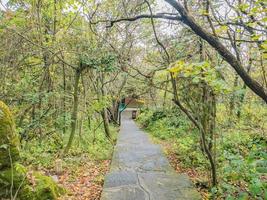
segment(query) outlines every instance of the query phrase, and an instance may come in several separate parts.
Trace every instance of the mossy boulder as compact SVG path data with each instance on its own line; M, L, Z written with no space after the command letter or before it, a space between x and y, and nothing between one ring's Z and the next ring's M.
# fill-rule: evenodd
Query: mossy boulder
M15 123L12 115L7 105L0 101L0 170L2 169L11 167L12 163L14 163L19 160L19 137L15 130Z
M33 175L36 181L36 185L34 188L34 195L36 200L52 200L57 199L60 195L65 193L65 190L57 185L53 180L51 177L49 177L37 172L36 171Z
M0 198L9 198L12 191L13 197L17 193L17 199L22 200L56 200L59 196L65 192L64 189L59 186L55 183L51 177L42 174L37 172L28 173L26 168L19 164L15 164L12 168L1 171L0 176Z
M0 199L9 199L12 195L14 199L23 200L55 200L65 191L55 183L51 177L42 174L38 172L33 172L29 173L27 169L18 162L20 157L19 154L19 137L15 131L15 123L13 119L12 115L8 107L0 100Z
M34 181L34 185L33 183L29 184L27 184L24 186L19 194L19 199L22 200L55 200L61 195L65 193L65 190L56 184L51 177L42 174L38 172L34 172L32 175L32 181Z

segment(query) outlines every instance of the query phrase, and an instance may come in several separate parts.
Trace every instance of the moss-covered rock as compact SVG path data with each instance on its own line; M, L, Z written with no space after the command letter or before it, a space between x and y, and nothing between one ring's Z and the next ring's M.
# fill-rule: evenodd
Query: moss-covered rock
M58 197L65 192L63 188L59 187L53 180L52 178L41 174L42 173L35 172L33 175L36 181L36 185L34 189L34 193L36 198L36 200L54 200Z
M38 172L34 172L32 175L32 178L34 182L34 184L25 184L19 194L19 199L22 200L56 200L60 195L65 193L65 190L56 184L51 177L47 176L44 175Z
M15 123L13 119L12 115L8 107L1 100L0 102L0 170L6 168L11 167L11 163L14 163L19 160L19 137L17 133L16 135L15 128Z
M15 164L12 169L6 169L0 172L0 199L5 198L9 198L12 191L13 197L17 193L17 199L22 200L56 200L59 196L65 192L64 189L59 186L55 183L51 177L42 174L38 172L34 172L28 175L26 168L19 164Z
M65 191L55 183L51 177L47 176L37 172L28 173L27 169L23 166L18 163L19 157L19 138L15 131L15 124L11 113L8 107L0 100L0 199L8 199L12 196L19 200L55 200Z

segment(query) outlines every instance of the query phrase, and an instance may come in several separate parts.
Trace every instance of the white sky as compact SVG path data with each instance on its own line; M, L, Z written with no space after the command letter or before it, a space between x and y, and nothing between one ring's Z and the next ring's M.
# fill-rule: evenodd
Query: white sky
M165 1L163 0L156 0L156 2L158 6L160 9L161 10L163 9L161 8L166 8L167 5ZM4 10L4 6L3 8L2 3L4 5L10 0L0 0L1 4L0 2L0 10Z
M3 8L2 3L4 5L9 1L7 0L0 0L1 4L0 5L0 10L4 10L4 6Z

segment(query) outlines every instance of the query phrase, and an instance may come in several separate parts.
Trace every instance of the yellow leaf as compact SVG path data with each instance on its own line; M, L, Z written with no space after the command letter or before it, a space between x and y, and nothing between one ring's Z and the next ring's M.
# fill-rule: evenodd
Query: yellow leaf
M185 62L183 60L179 60L176 62L171 64L171 66L168 70L169 72L174 73L178 73L182 71L185 65Z
M228 29L229 28L225 25L223 26L222 26L216 29L216 33L219 34L227 31Z
M143 104L145 104L145 100L143 99L137 99L136 102Z

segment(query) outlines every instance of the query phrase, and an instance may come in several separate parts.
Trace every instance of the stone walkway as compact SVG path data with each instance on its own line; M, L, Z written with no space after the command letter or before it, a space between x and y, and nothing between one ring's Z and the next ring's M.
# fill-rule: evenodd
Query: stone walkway
M182 174L177 174L171 167L167 159L164 155L159 145L152 144L147 135L136 126L133 120L130 119L130 112L124 111L122 118L122 124L117 144L114 151L110 172L106 175L101 200L190 200L201 199L199 194L194 187L186 175Z

